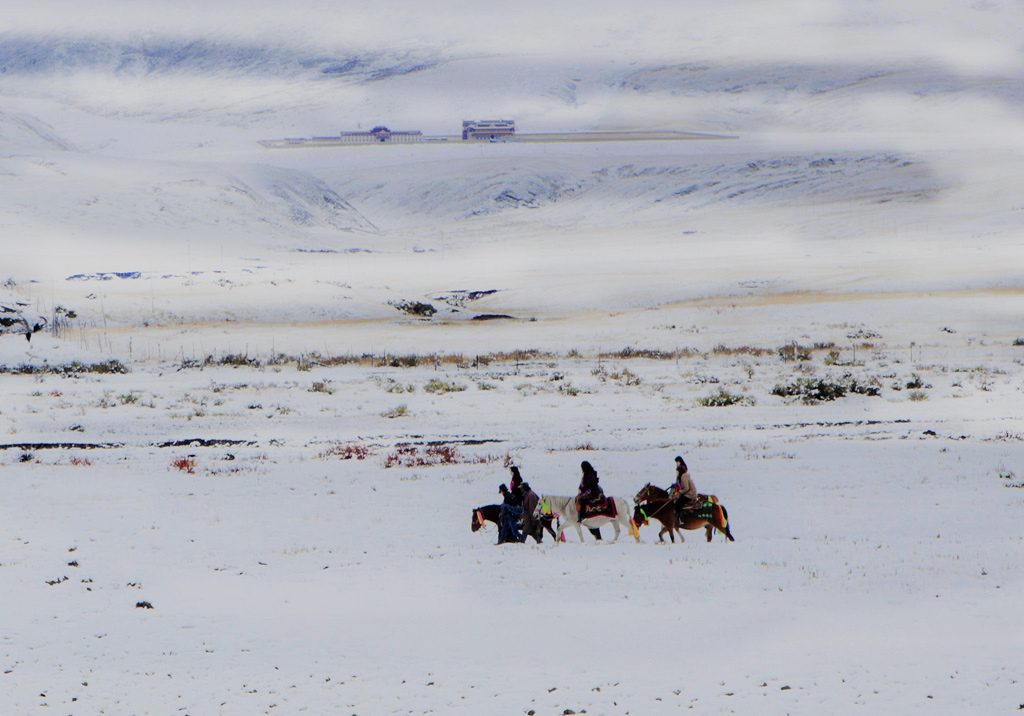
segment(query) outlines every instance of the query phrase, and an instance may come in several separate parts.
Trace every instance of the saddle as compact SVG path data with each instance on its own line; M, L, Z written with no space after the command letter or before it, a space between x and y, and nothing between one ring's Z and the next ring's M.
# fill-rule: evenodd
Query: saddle
M707 499L700 502L691 508L677 509L675 513L677 524L681 526L683 520L689 517L693 517L714 523L719 522L723 524L727 524L727 520L723 509L716 499ZM702 495L701 498L707 497Z
M586 519L591 517L602 516L613 518L617 517L617 510L613 498L605 496L598 499L592 502L586 502L581 505L581 510L580 519Z

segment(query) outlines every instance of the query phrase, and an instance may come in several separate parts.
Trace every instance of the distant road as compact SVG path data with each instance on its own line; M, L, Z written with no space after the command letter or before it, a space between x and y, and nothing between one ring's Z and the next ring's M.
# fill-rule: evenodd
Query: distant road
M596 142L726 140L739 138L736 136L674 131L617 131L615 132L585 132L518 134L514 139L487 140L464 140L459 136L423 136L420 140L412 142L354 142L325 137L306 139L261 140L260 145L269 148L310 147L349 147L366 146L379 144L407 146L411 144L445 143L458 144L515 143L558 143L573 142L577 143Z
M592 132L519 134L514 141L523 142L558 142L653 141L719 140L726 139L738 139L737 136L718 135L698 133L671 131L621 131L617 132Z

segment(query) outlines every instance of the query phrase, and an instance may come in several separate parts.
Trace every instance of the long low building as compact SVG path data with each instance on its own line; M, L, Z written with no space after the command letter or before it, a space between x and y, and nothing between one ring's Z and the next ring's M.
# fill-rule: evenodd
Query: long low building
M494 119L490 120L463 120L461 142L508 142L531 143L580 142L669 141L711 139L734 139L730 136L669 131L616 131L524 134L516 134L515 120ZM378 126L367 132L343 132L335 136L316 136L311 139L291 138L280 140L264 140L259 143L269 148L295 147L300 146L313 147L403 143L440 142L460 143L460 136L425 136L419 131L392 131L384 126Z
M499 141L515 139L515 124L514 120L495 119L497 120L464 120L462 124L462 140L467 141Z

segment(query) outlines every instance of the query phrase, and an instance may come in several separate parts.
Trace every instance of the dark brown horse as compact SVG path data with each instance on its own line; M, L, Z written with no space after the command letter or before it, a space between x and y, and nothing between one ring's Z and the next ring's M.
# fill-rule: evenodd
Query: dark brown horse
M663 542L663 535L667 532L674 544L674 533L679 532L681 542L685 541L681 530L693 530L705 527L707 541L711 542L716 529L724 534L729 541L735 541L729 529L728 515L724 506L720 505L715 495L698 495L702 503L711 503L710 516L702 516L708 513L702 509L694 513L677 515L675 511L675 502L666 491L649 483L635 495L634 521L639 526L648 524L649 519L655 519L662 524L658 540Z
M500 528L500 513L501 505L493 504L479 507L473 510L471 528L474 533L484 527L484 522L492 522ZM558 541L552 527L553 517L541 514L540 523L542 529L537 532L535 538L539 543L542 539L544 529L550 534L553 540Z

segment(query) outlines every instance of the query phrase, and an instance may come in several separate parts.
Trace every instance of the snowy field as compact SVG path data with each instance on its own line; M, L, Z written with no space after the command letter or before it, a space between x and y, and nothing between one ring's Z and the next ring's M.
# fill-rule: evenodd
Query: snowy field
M971 714L1024 709L1024 172L1023 11L1011 3L778 3L708 2L546 7L505 17L447 0L431 14L396 1L358 12L310 0L294 3L184 2L178 20L160 13L160 3L6 4L0 12L0 458L0 714L670 714ZM659 544L654 525L628 535L496 546L496 528L471 532L472 510L494 502L514 463L539 494L575 494L583 459L595 465L606 493L630 500L648 482L667 487L683 454L698 487L726 505L735 543L690 532L684 544ZM514 117L521 132L674 130L736 136L705 141L266 149L257 141L374 127L454 135L464 118ZM46 326L25 341L15 317Z

